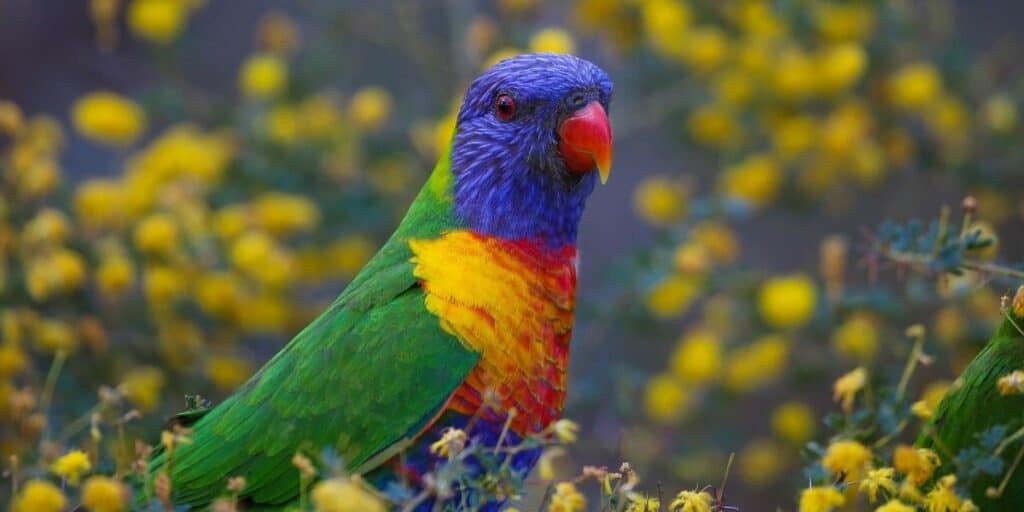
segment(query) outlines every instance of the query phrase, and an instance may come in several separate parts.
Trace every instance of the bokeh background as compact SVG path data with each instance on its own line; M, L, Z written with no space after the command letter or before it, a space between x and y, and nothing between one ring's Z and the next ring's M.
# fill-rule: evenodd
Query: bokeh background
M893 437L909 440L959 370L978 351L1000 318L1000 297L1021 282L1024 157L1018 113L1023 96L1017 2L878 1L522 0L385 3L321 1L109 0L41 2L0 1L0 362L0 451L18 456L13 479L69 480L53 463L76 448L88 454L90 473L125 475L140 452L135 442L156 443L163 420L184 407L186 393L219 400L241 383L333 298L389 235L450 137L455 109L467 83L491 62L524 51L569 52L601 64L614 79L615 164L610 182L593 193L581 228L579 305L568 416L580 424L579 439L526 484L523 509L537 508L550 480L571 479L585 465L617 467L627 460L641 477L635 491L669 499L676 491L719 484L730 454L735 454L725 501L744 510L797 509L800 492L822 470L819 451L843 428L819 418L843 408L833 401L833 380L859 366L883 382L896 383L915 342L903 332L919 322L930 361L906 386L906 429ZM913 218L961 242L949 253L919 246ZM870 509L867 497L846 497L852 508ZM67 504L78 503L78 489L65 488Z

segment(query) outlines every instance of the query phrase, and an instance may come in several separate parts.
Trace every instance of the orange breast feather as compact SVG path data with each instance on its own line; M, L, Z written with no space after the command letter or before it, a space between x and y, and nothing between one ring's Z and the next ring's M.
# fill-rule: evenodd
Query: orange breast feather
M501 418L511 409L517 410L510 429L521 435L539 431L560 417L565 398L568 355L574 312L576 276L575 247L552 249L536 244L495 239L466 230L447 232L438 239L410 241L416 273L426 291L425 306L438 317L443 328L455 336L470 349L481 353L480 361L450 402L449 408L469 416L480 410L485 395L490 389L497 402L483 413Z

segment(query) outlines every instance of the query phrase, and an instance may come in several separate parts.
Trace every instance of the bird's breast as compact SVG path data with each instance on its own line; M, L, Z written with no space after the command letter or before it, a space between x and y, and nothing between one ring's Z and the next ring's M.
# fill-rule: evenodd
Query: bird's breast
M425 307L439 318L441 326L469 348L481 354L481 360L449 402L449 409L468 415L483 413L499 420L515 409L511 429L521 435L538 432L560 416L565 400L567 365L574 314L576 279L576 251L574 246L552 249L540 243L502 240L466 230L446 232L436 240L410 240L416 276L425 289Z

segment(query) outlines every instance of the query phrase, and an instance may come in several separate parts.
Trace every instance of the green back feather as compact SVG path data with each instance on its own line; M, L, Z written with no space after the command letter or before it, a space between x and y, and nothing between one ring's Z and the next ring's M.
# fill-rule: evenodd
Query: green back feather
M997 386L999 378L1015 370L1024 369L1024 336L1008 318L1002 324L989 342L964 371L961 376L936 409L932 422L922 433L918 440L919 445L936 450L943 457L943 465L935 475L945 474L955 471L951 459L963 449L978 445L977 435L997 425L1006 425L1012 431L1020 426L1024 415L1024 395L1001 396ZM1019 511L1024 500L1024 466L1015 471L1002 497L997 500L988 499L985 492L988 487L999 485L1003 475L982 478L970 488L971 498L984 511ZM1003 452L1004 469L1008 469L1021 446L1019 440ZM1015 318L1016 325L1024 326L1020 318ZM935 431L934 437L928 431Z
M173 453L159 452L151 462L150 477L165 469L171 478L175 502L199 507L224 494L227 477L244 476L247 482L243 497L256 504L281 504L294 500L300 492L299 473L290 461L298 449L317 453L324 447L334 447L350 471L365 472L380 464L387 449L419 433L463 381L480 356L440 329L438 319L426 311L410 259L409 238L432 238L454 226L448 194L449 169L445 155L394 234L332 305L288 344L231 397L205 413L192 413L192 443L179 446Z

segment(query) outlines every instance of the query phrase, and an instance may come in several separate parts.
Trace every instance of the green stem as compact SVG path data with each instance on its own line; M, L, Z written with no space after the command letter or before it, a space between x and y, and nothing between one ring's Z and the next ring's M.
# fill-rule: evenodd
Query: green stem
M922 351L925 336L923 332L917 336L911 353L906 364L897 389L898 393L897 398L902 399L904 395L911 376L915 369Z
M40 402L40 410L44 415L48 415L49 409L58 379L68 355L67 351L59 349L55 356L47 375L41 395ZM44 442L49 439L49 426L44 431L41 441Z

